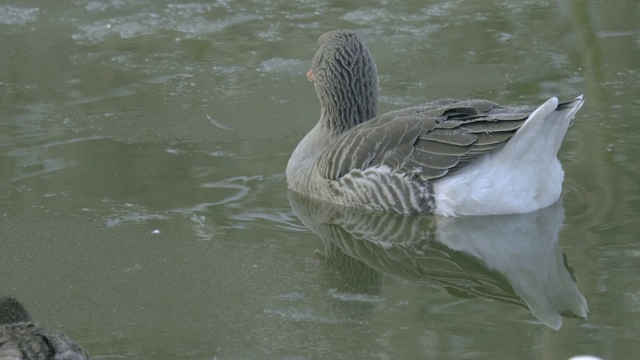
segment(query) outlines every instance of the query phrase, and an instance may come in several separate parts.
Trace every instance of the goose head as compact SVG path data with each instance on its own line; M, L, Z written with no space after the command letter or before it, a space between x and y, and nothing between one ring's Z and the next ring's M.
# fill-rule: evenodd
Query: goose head
M0 297L0 325L7 324L11 324L23 322L31 322L31 318L29 314L22 304L16 299L11 297Z
M337 30L325 33L318 39L316 52L312 62L311 68L307 74L307 78L314 83L315 89L321 105L321 121L332 130L340 134L359 124L376 116L377 110L378 76L375 63L370 53L356 33L348 30Z

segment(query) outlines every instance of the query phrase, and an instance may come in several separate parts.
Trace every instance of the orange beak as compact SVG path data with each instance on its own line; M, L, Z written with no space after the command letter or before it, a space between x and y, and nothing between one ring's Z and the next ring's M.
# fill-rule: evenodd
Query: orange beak
M309 81L313 81L314 79L314 75L312 71L313 70L309 70L306 75L306 76L308 80Z

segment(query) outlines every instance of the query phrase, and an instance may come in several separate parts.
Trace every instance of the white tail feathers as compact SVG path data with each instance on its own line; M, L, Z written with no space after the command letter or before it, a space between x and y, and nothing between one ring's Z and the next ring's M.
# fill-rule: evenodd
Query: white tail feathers
M549 206L560 198L564 173L556 155L573 117L583 104L584 100L582 95L569 102L559 103L557 98L551 98L531 113L525 123L502 149L489 153L453 175L445 177L434 182L434 191L436 195L436 214L446 216L526 213Z
M515 159L524 158L528 156L555 156L558 152L571 121L584 102L583 96L581 95L572 101L559 104L556 97L551 98L533 112L522 127L518 131L505 147L505 152ZM544 151L544 153L537 152Z

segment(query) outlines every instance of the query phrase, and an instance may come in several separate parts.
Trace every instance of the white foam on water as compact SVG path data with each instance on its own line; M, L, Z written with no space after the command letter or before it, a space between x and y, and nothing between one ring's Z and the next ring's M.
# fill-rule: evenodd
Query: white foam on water
M21 25L32 22L36 21L38 17L39 13L39 8L23 8L11 6L0 6L0 24L13 25Z
M287 59L276 57L261 62L257 69L260 72L283 72L299 74L301 70L306 72L305 68L309 66L309 62L296 59Z
M245 24L252 21L262 19L261 16L252 12L235 9L226 16L217 15L221 12L227 12L228 3L221 1L205 4L169 4L165 7L147 7L143 8L135 4L130 4L113 1L109 3L90 2L85 6L85 10L91 14L102 13L115 13L108 18L96 21L89 16L79 16L73 21L78 30L71 37L79 43L99 43L112 37L131 38L155 34L160 31L174 31L183 33L186 37L196 37L204 36L219 32L235 25ZM218 18L210 18L213 16L218 16Z

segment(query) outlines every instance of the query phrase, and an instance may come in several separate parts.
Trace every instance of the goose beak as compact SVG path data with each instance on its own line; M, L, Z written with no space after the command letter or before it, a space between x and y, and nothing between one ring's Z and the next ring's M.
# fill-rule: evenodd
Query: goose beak
M313 70L309 70L306 75L307 78L310 82L314 80L314 75L312 71Z

